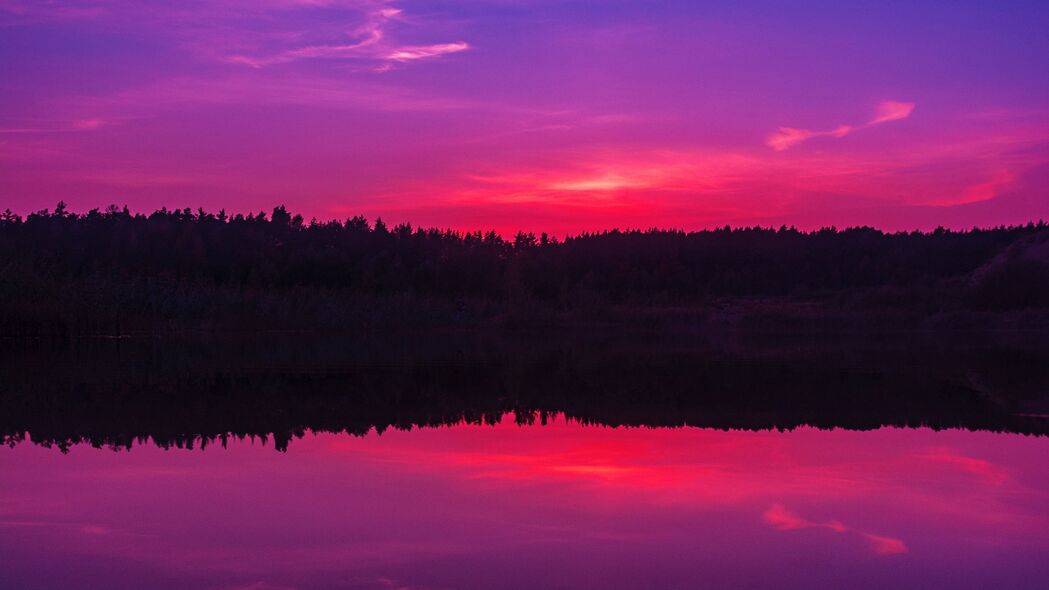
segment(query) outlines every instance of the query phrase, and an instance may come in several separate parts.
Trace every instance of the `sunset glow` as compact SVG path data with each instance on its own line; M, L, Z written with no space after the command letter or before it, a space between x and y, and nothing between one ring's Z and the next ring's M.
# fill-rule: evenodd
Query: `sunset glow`
M1043 588L1049 578L1049 219L1049 0L0 0L0 589L317 590L748 588Z
M146 211L163 206L258 211L279 205L321 220L360 214L421 225L569 233L613 227L674 227L692 229L724 225L873 225L889 230L1021 223L1047 217L1049 197L1049 80L1043 72L1049 51L1049 5L1043 2L958 3L927 0L897 4L738 2L392 2L381 0L196 0L176 3L111 0L47 2L1 0L0 7L0 207L24 214L65 200L75 212L115 203Z

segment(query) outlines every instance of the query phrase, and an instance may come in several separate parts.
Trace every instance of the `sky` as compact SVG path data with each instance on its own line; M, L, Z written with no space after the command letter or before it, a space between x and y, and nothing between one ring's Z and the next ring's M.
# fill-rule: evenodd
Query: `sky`
M358 215L426 226L565 234L613 227L698 229L723 225L872 226L894 230L1015 224L1049 216L1049 1L666 1L428 0L186 0L178 2L0 0L0 207L23 214L66 201L74 212L115 203L146 212L163 206L267 212L277 205L322 220Z

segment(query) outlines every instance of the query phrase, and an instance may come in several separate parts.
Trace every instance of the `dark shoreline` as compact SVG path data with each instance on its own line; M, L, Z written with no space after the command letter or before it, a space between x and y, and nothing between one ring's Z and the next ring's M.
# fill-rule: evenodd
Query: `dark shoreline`
M516 337L459 332L433 337L379 339L280 335L201 338L90 339L74 342L10 339L0 343L0 430L8 444L19 444L27 431L33 443L64 448L80 443L124 449L147 439L162 447L196 447L234 437L265 437L281 450L306 431L364 433L378 430L496 422L509 411L525 422L557 414L584 424L641 427L694 427L755 430L813 427L867 430L884 426L957 428L1049 436L1049 348L1043 335L1015 333L962 338L949 334L889 335L879 338L735 335L710 338L684 334L527 334Z
M260 298L245 299L216 292L201 298L213 301L205 317L193 318L121 314L122 318L112 320L104 314L21 314L0 323L0 338L28 338L59 339L234 335L238 334L349 335L376 337L384 334L441 333L503 333L509 336L522 333L569 330L647 332L671 334L716 334L736 332L779 335L870 335L890 333L947 333L1018 332L1049 333L1049 307L994 311L953 308L935 310L887 307L862 309L832 301L781 298L741 299L672 306L645 306L611 305L567 312L540 306L510 307L494 302L472 302L457 309L457 302L430 300L418 303L395 297L362 299L358 296L341 296L336 293L286 294L279 292L270 293L260 305Z

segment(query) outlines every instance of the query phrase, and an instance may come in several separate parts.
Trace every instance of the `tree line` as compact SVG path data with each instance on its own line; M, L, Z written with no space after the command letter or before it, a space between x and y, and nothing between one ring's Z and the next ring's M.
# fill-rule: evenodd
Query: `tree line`
M559 238L522 232L508 239L493 231L464 232L368 220L359 215L343 221L306 221L280 205L267 214L163 208L147 215L112 206L76 215L61 202L52 210L42 210L23 217L7 211L0 215L0 295L9 307L1 322L17 322L13 307L26 318L69 317L68 309L84 305L76 314L137 309L140 315L175 318L227 300L230 309L276 293L325 293L327 307L339 300L375 301L393 298L454 305L453 315L468 309L536 306L565 313L611 305L670 306L753 297L824 297L845 292L877 292L882 297L937 299L975 308L1008 309L1049 305L1049 229L1044 222L962 231L943 230L887 233L871 227L801 231L793 227L726 227L696 231L653 229L608 230Z

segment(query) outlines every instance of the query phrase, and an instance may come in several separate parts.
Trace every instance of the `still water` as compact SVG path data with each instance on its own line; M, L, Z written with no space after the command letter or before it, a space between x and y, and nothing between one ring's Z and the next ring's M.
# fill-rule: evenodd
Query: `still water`
M1006 344L963 346L928 342L887 345L674 343L659 345L558 342L553 347L454 343L416 349L327 342L282 347L251 341L184 345L169 342L107 343L52 349L35 345L0 347L0 474L0 588L231 589L720 588L1046 588L1049 580L1049 347Z
M307 434L282 453L256 439L198 450L163 450L146 443L121 451L78 445L67 453L28 444L0 450L0 588L620 588L773 587L1044 588L1049 577L1049 439L1010 434L889 428L866 432L803 428L790 432L746 432L688 428L614 428L580 425L556 418L545 425L462 425L365 435Z

